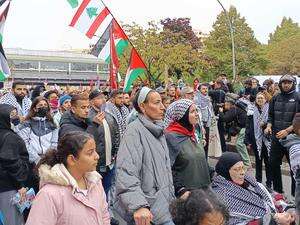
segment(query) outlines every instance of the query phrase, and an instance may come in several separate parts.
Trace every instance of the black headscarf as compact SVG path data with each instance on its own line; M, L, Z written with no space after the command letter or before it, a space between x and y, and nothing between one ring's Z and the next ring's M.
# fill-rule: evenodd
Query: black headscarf
M0 104L0 129L11 129L10 114L15 108L13 106L6 104Z
M178 119L178 123L190 131L194 130L193 129L193 125L189 122L189 112L191 105L185 113L183 117L179 120Z
M230 168L234 165L242 160L241 156L237 153L231 152L227 152L223 153L215 167L217 174L220 175L226 179L230 181L231 181L231 178L229 172Z

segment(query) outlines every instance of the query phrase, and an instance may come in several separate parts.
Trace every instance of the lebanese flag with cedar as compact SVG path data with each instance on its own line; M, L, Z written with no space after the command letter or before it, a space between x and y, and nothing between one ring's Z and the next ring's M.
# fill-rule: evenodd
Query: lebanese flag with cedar
M102 36L106 29L111 23L113 18L108 8L99 0L83 0L79 7L78 8L70 24L70 26L75 28L86 35L90 39L94 37L95 36L93 35Z

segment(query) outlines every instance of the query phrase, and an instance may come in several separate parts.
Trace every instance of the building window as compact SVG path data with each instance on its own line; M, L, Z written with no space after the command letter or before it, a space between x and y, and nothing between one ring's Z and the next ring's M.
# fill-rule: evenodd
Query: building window
M21 60L8 60L8 63L11 69L14 70L38 70L39 68L39 62L37 61Z
M63 71L67 72L69 70L68 63L62 62L45 62L41 61L41 71L60 71L65 72Z
M78 72L97 72L97 64L87 63L72 63L71 66L71 71Z

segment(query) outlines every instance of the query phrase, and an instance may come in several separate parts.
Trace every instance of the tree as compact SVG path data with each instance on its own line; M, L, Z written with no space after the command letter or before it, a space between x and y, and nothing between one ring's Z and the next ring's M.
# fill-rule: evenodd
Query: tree
M279 74L277 75L286 74L300 74L300 28L298 24L293 22L292 19L284 17L282 21L280 26L277 27L273 34L270 34L270 38L267 46L266 47L266 57L269 62L267 70L267 73L272 74Z
M268 53L267 55L270 61L270 63L267 70L269 74L276 74L280 75L285 74L290 74L299 75L300 73L300 33L297 35L295 35L274 43L269 46L268 47Z
M236 57L236 63L237 75L244 76L255 73L261 70L260 60L258 56L258 52L260 47L260 43L256 39L253 31L246 22L245 18L240 15L237 11L235 7L231 6L228 14L233 26L234 32L235 45ZM232 77L232 50L230 32L227 18L224 12L218 15L217 20L214 24L209 36L204 42L205 47L204 52L209 59L211 66L209 73L216 76L221 73L225 73Z
M202 46L201 40L193 30L191 25L190 24L190 18L178 18L170 19L172 18L167 18L163 20L161 20L161 24L163 25L163 32L165 32L166 33L165 38L166 43L175 45L180 43L182 44L191 45L193 49L200 49ZM166 34L171 34L171 37L170 35Z
M277 27L273 34L272 32L269 36L269 40L268 43L271 44L277 42L277 43L285 39L296 35L300 33L300 28L298 24L294 22L293 21L291 18L288 18L284 17L282 21L280 26L277 26Z
M189 44L180 42L176 43L172 42L165 42L168 38L173 40L177 37L169 30L162 31L158 24L151 21L146 29L134 23L130 25L123 25L125 31L144 61L150 73L146 74L147 79L153 83L157 80L166 80L166 75L169 77L174 77L178 78L190 76L195 67L199 62L199 52L193 49L193 47ZM121 65L120 70L122 74L125 74L128 64L130 50L129 48L121 59ZM167 75L165 73L167 69Z

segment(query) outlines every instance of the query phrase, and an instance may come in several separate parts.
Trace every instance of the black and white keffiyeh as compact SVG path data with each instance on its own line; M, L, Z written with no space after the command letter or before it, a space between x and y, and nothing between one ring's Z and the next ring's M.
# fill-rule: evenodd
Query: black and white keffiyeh
M120 134L120 137L123 137L123 135L126 129L127 122L127 118L129 114L129 111L127 107L126 106L122 106L120 109L112 103L110 102L108 102L106 103L105 112L111 114L117 122Z
M164 123L165 128L169 126L172 122L180 120L185 114L186 112L193 103L194 105L194 102L190 100L186 99L181 99L179 100L174 102L167 108L165 116Z
M269 153L270 152L271 144L271 143L266 137L264 134L264 131L261 126L262 123L267 123L268 117L269 104L267 102L260 111L256 105L254 107L253 115L254 133L256 141L257 150L259 154L259 156L261 156L261 152L263 143L264 143Z
M259 218L263 216L267 213L267 205L273 206L273 204L266 190L262 189L258 182L255 181L255 179L247 175L245 177L245 181L249 184L249 188L245 188L233 183L233 182L226 180L223 176L218 175L213 179L212 187L215 192L223 201L227 207L231 215L233 214L238 215L238 214L242 215L246 215L251 218Z
M28 97L24 97L22 101L22 106L18 103L16 97L12 94L14 93L8 93L1 98L0 99L0 104L7 104L12 106L16 108L18 112L18 114L22 116L26 116L28 113L30 109L31 105L31 101Z

